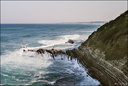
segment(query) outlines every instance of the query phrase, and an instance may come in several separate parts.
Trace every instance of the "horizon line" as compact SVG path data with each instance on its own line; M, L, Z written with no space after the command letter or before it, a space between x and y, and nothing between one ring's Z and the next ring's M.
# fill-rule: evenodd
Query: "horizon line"
M72 24L79 23L77 24L88 23L104 23L108 21L88 21L86 22L64 22L52 23L0 23L1 24L68 24L66 23Z

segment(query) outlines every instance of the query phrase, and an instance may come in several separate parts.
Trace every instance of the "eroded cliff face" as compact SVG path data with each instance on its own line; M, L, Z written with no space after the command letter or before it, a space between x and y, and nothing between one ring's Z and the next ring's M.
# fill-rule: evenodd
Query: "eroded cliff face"
M87 48L92 56L95 58L98 58L104 60L109 63L114 67L118 68L120 70L127 76L128 76L128 54L127 56L128 52L128 44L127 46L128 42L128 11L126 11L114 20L111 21L105 24L99 28L98 29L97 31L93 32L85 42L81 44L80 48Z
M95 50L91 47L86 47L80 46L79 49L67 50L66 53L68 55L72 58L77 58L78 63L82 64L85 69L88 69L88 73L94 78L98 79L101 83L101 84L106 86L111 85L109 86L114 85L128 85L128 77L120 70L116 67L112 65L112 64L105 60L104 59L105 55L102 51L101 53L98 49Z
M92 47L86 46L86 51L87 53L87 49L89 53L92 57L97 59L103 62L105 62L109 64L113 67L115 67L119 69L121 71L127 76L128 76L127 62L127 57L122 58L124 59L112 60L105 60L105 52L103 52L98 49ZM82 48L83 48L83 47L82 46Z

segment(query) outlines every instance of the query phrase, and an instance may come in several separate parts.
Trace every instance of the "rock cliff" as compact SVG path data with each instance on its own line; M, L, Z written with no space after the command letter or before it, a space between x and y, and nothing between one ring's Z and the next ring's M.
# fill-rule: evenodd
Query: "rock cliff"
M99 28L97 28L99 29L91 34L93 35L90 35L88 39L83 43L82 44L80 47L88 47L90 51L94 57L99 58L101 58L112 64L112 65L116 67L122 71L128 76L128 65L127 67L128 60L127 62L128 58L128 45L127 47L128 43L127 44L128 36L128 11L126 11L114 20L111 21L105 24Z
M128 85L128 49L127 43L128 35L128 11L126 11L114 20L111 21L98 28L97 31L93 32L86 41L81 44L78 49L68 50L66 51L67 55L71 56L71 58L77 58L78 62L80 62L86 68L87 68L91 76L97 79L104 85Z

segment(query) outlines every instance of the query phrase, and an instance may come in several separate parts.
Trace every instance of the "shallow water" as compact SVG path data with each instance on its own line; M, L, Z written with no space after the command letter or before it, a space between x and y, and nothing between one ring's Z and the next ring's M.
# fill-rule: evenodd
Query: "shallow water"
M23 52L23 49L27 50L29 49L33 49L35 50L39 48L45 48L50 49L54 47L56 49L70 49L76 47L78 47L81 43L82 42L87 39L88 36L100 26L101 25L81 24L10 24L12 25L7 24L3 24L1 30L1 49L2 47L1 56L1 84L12 85L50 85L63 84L82 85L98 85L101 83L91 77L87 74L87 70L83 69L80 64L78 64L76 60L68 61L67 56L62 56L60 55L56 57L54 61L53 59L49 53L46 53L41 55L34 52L28 52L30 51ZM72 39L75 43L76 44L66 44L64 43L68 41L68 39Z

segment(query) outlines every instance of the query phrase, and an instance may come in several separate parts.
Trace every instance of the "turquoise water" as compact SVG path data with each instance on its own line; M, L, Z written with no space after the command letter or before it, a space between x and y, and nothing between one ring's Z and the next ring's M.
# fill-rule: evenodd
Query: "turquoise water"
M10 85L56 85L57 83L61 84L60 86L63 84L82 85L98 85L101 83L96 80L89 76L88 77L87 71L81 67L80 68L80 64L78 64L76 60L68 61L67 57L65 56L56 56L54 61L51 56L47 53L43 55L39 55L35 52L23 52L23 49L27 50L28 49L32 49L36 50L40 48L50 49L54 47L56 49L67 49L77 47L84 41L86 40L89 35L99 27L102 25L98 24L49 24L1 24L1 54L0 52L1 58L1 84ZM72 44L66 44L64 43L68 41L68 39L71 39L76 43ZM62 61L61 57L62 58L64 59Z

